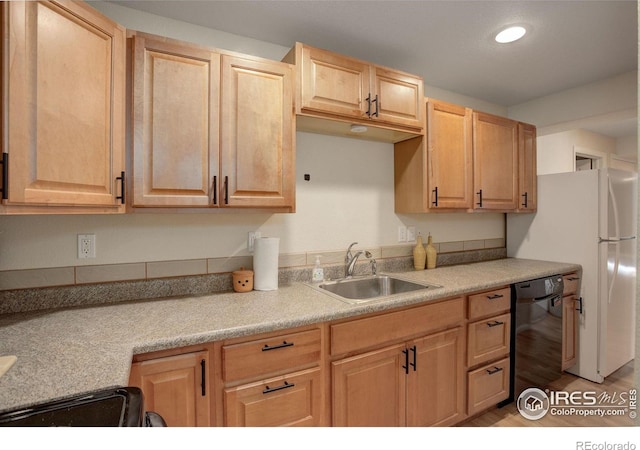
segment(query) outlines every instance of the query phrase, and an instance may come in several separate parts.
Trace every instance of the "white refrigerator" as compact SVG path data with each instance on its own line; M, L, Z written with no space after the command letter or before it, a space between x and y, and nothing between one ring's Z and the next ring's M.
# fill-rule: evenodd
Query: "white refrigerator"
M511 257L546 260L581 264L582 271L580 296L583 300L583 310L579 321L578 356L576 364L566 371L600 384L604 378L634 358L635 348L636 305L637 193L637 174L613 169L599 169L538 176L538 205L536 214L507 214L507 254Z

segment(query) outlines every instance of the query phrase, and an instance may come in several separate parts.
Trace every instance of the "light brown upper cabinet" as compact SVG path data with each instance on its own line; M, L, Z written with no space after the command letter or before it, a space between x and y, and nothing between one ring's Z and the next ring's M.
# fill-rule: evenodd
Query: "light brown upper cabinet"
M222 208L230 207L253 208L276 208L280 211L293 211L295 207L295 151L294 147L295 119L293 108L293 69L290 65L254 57L223 52L196 45L136 32L132 38L133 167L133 207Z
M468 108L427 98L425 135L394 144L395 213L471 211L536 212L536 131L535 126L480 112L474 112Z
M1 135L3 162L1 213L124 213L125 89L125 29L85 4L65 1L37 2L10 1L1 3L2 31L2 118Z
M519 153L518 157L519 165L519 203L517 208L519 212L535 212L537 208L537 180L536 151L536 127L532 125L523 123L518 123L518 141Z
M473 123L474 195L473 208L477 210L512 211L516 209L518 204L518 122L502 117L480 112L473 112Z
M424 138L420 137L395 144L394 152L396 212L423 212L441 210L466 210L472 207L472 111L468 108L435 100L426 100L427 124Z
M300 129L311 131L316 131L397 142L423 133L423 81L420 77L396 70L374 65L367 62L328 51L297 43L283 60L297 65L297 91L296 112L304 116L297 122ZM353 123L379 127L370 134L364 133L360 135L350 132L350 127ZM379 131L386 129L399 131L396 133ZM308 120L312 117L319 120Z

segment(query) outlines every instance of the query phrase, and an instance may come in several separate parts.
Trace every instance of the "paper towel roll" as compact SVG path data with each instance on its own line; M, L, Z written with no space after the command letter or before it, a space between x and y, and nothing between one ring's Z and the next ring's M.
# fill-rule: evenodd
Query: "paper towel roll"
M254 269L254 289L262 291L278 290L278 268L279 246L279 238L272 237L256 238L254 244L253 269Z

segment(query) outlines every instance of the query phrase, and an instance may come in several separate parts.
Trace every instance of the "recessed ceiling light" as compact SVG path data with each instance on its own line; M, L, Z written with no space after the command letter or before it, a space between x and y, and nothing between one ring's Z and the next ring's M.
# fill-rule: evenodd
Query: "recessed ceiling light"
M500 32L496 35L495 40L499 43L510 43L515 41L523 37L526 33L526 29L521 26L512 26L507 28Z

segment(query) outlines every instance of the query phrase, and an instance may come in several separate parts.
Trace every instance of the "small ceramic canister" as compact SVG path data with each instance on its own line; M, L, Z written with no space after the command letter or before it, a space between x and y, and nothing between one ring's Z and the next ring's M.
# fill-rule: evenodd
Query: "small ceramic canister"
M249 270L245 270L243 266L241 269L237 271L232 272L233 280L233 287L234 291L239 292L248 292L253 290L254 280L254 275L253 271Z

